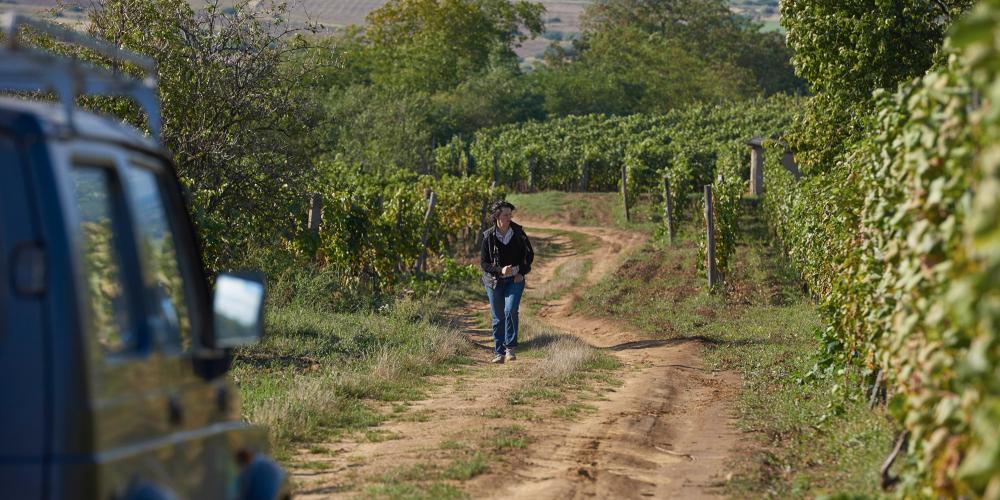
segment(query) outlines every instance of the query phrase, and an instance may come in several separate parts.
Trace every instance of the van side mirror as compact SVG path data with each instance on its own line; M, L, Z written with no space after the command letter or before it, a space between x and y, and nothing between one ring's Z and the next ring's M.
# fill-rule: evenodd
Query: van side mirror
M263 321L265 288L263 275L259 273L222 273L217 276L213 301L214 348L231 348L252 345L263 337Z

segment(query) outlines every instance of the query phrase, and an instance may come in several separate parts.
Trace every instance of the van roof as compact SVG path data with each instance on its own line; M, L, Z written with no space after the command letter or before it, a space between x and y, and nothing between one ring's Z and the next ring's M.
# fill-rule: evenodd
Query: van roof
M131 125L115 118L77 109L72 113L73 128L68 127L66 110L58 102L30 100L8 97L0 97L0 111L9 111L32 115L38 119L46 136L58 139L70 138L85 138L117 143L130 147L163 154L164 150L158 143Z

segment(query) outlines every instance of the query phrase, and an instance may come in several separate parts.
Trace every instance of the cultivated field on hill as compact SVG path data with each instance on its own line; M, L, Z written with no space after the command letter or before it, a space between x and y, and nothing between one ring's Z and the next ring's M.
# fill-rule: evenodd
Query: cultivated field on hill
M308 19L330 28L340 27L352 24L363 24L368 13L384 5L388 0L289 0L291 20L301 22ZM540 55L553 40L567 40L580 30L580 16L591 0L540 0L546 9L545 17L547 29L551 35L527 41L517 51L520 56L526 58ZM748 15L765 23L765 29L778 29L778 0L734 0L732 3L734 10ZM193 5L205 5L205 0L191 0ZM46 0L54 4L55 0Z
M288 0L290 19L295 24L301 24L309 20L320 24L329 29L333 29L353 24L363 24L368 13L384 5L388 0ZM525 42L516 52L523 58L539 57L554 40L568 45L571 39L580 31L580 17L590 0L540 0L546 9L545 19L548 34ZM33 13L63 5L61 16L65 21L84 22L85 11L89 4L89 0L0 0L0 12L14 7ZM764 28L768 30L780 29L778 25L778 0L733 0L732 4L735 11L743 13L764 23ZM206 0L190 0L193 6L200 7L206 5ZM222 6L232 5L232 0L222 0Z

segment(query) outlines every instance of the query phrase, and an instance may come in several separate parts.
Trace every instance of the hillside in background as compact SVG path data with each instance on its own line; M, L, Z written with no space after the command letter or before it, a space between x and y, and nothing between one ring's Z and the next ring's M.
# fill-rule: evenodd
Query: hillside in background
M552 41L561 41L568 44L580 31L579 17L590 2L589 0L539 0L546 8L545 19L548 32L542 37L528 41L517 51L520 56L526 58L539 56ZM310 19L329 27L337 27L352 24L363 24L368 13L384 5L388 0L300 0L290 2L296 19ZM765 30L779 30L778 0L732 0L733 10L747 15L762 22ZM204 0L192 0L196 5Z
M299 20L310 19L327 27L338 27L353 24L363 24L368 13L384 5L388 0L291 0L289 4L293 13L293 19ZM519 56L526 58L539 56L552 41L560 41L567 44L580 32L579 17L591 0L539 0L547 8L545 17L547 32L543 37L526 41L518 51ZM778 21L778 0L732 0L733 10L763 22L765 30L781 30ZM203 4L205 0L191 0L194 5Z
M388 0L288 0L290 16L293 23L304 23L307 19L332 29L352 24L363 24L368 13L384 5ZM527 41L517 51L518 55L526 59L540 56L552 41L570 44L580 31L579 19L590 0L540 0L546 9L545 19L547 31L542 37ZM61 14L65 21L82 22L84 12L90 4L90 0L0 0L0 12L13 7L31 12L54 8L61 4L64 10ZM763 22L765 30L781 30L778 21L778 0L732 0L733 10ZM205 0L190 0L193 5L199 7L206 5ZM231 4L231 0L223 0L222 5Z

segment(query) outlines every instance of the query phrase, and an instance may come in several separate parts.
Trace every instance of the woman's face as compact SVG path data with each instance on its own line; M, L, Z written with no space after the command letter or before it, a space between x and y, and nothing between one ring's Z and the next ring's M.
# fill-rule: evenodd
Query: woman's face
M509 208L502 208L499 214L496 219L498 225L502 228L508 227L511 221L512 217L512 210Z

